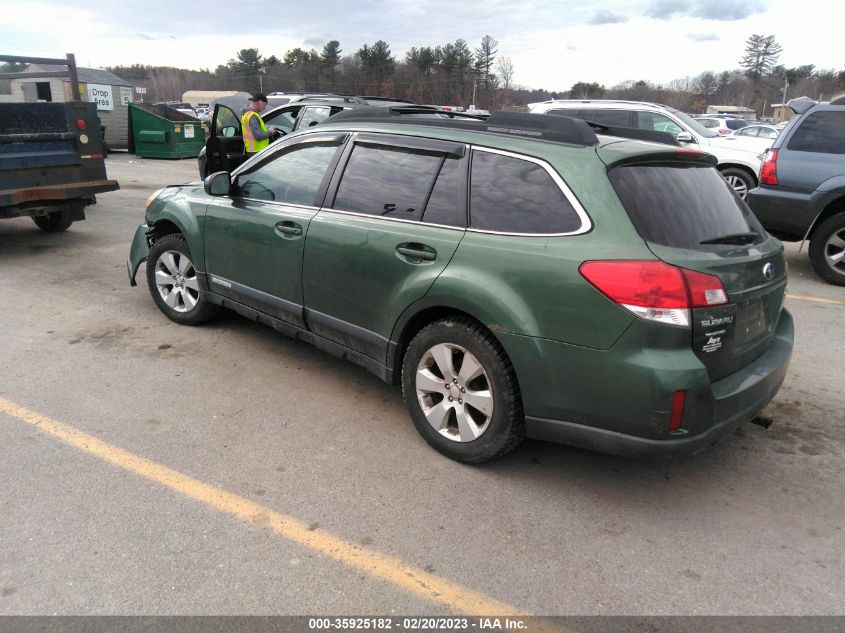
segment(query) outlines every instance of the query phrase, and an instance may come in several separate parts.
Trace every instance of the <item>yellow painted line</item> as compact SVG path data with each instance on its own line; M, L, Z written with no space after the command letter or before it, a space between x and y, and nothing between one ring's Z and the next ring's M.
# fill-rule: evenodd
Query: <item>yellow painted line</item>
M810 296L790 294L789 293L785 295L787 298L807 301L840 305L845 305L845 300L836 300Z
M0 412L27 423L73 447L122 469L133 473L249 523L269 529L286 539L391 584L428 601L467 615L528 616L515 607L436 576L397 558L362 547L323 531L312 529L303 522L139 456L87 434L73 427L37 413L0 397ZM543 628L532 622L531 631L537 631Z

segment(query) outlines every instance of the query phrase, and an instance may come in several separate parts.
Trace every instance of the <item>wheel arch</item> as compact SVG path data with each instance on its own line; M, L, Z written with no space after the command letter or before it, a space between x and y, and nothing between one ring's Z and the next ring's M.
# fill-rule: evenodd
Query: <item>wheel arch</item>
M827 203L827 204L821 211L814 220L805 239L812 239L818 227L831 217L841 213L845 213L845 193L840 192L840 196Z
M717 164L717 169L722 172L728 169L736 169L744 172L751 179L752 187L756 187L759 183L758 182L757 176L753 169L747 165L735 162L728 161Z
M427 305L424 301L421 305L416 305L409 308L402 314L394 329L388 348L387 365L392 375L391 384L397 384L401 381L402 365L407 348L413 338L419 331L432 322L449 317L457 317L468 318L474 321L490 333L498 340L495 327L490 327L480 318L465 308L441 303Z

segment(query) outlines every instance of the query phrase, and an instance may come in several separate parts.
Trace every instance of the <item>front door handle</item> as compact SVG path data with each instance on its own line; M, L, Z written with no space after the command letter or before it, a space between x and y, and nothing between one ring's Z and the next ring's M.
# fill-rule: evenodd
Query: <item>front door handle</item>
M302 236L302 228L294 222L288 221L282 221L275 225L276 230L286 236Z
M436 259L436 252L431 248L421 244L413 243L399 244L396 248L397 253L406 257L418 260L433 261Z

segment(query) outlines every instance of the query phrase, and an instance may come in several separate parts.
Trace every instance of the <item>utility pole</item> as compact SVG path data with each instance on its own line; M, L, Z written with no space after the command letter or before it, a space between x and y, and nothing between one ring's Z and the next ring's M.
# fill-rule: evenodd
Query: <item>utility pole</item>
M473 86L472 105L470 106L474 109L477 109L476 102L477 77L474 77Z

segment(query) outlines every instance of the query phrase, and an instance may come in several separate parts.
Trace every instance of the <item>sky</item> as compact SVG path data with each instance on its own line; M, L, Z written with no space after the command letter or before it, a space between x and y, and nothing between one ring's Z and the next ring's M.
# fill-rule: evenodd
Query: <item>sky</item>
M774 35L784 49L779 62L789 67L813 63L817 68L845 69L845 46L841 45L845 3L840 0L567 0L539 2L532 0L322 0L318 3L281 1L258 3L228 1L117 0L0 0L0 54L57 57L74 52L78 66L97 67L139 64L212 69L234 57L242 48L258 48L261 55L281 57L293 47L321 49L328 40L339 40L344 56L382 38L399 60L411 46L436 46L463 38L474 49L485 34L499 40L498 55L512 60L515 85L563 92L579 81L596 82L609 86L628 80L646 80L664 84L674 79L737 68L750 34Z

